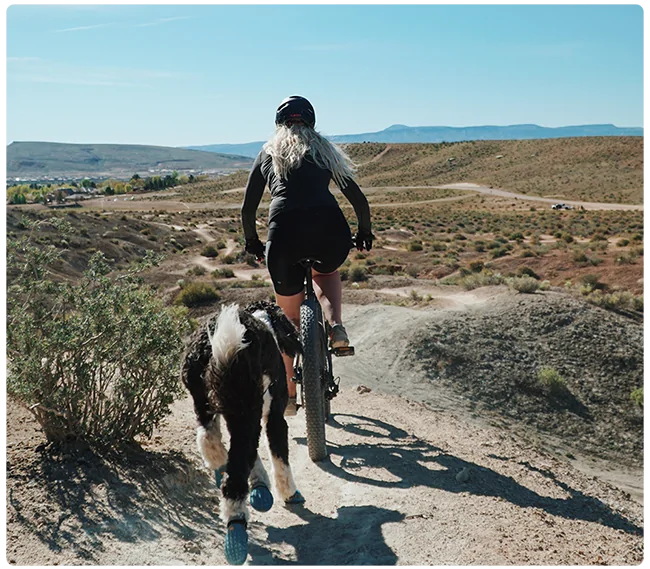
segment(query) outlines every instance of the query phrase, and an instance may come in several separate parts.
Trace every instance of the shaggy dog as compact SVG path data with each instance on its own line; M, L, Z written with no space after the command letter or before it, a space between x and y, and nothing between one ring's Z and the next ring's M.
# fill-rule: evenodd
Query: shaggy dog
M246 524L249 518L246 500L250 490L250 505L261 511L267 511L272 504L269 478L257 452L263 423L265 427L277 491L286 503L304 502L296 487L288 461L288 428L283 414L289 398L282 353L293 357L301 351L298 332L277 305L266 302L256 302L243 309L235 304L223 307L218 315L211 318L206 328L197 332L192 338L184 356L181 373L182 381L191 394L198 423L197 444L206 466L214 471L222 491L221 516L227 526L225 550L228 561L235 564L244 563L247 549ZM230 445L227 451L221 437L221 416L225 421L230 437Z

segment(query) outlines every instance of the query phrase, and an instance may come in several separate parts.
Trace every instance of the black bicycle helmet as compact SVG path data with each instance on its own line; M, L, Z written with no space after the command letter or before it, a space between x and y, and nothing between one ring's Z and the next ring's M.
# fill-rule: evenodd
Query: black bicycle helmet
M314 108L308 100L300 96L290 96L282 101L277 110L275 121L276 125L284 125L291 121L300 120L312 128L314 128L316 120Z

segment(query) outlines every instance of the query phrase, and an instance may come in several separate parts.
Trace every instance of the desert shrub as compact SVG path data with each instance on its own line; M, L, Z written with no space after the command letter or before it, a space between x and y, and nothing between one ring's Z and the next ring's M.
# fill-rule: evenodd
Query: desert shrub
M480 273L484 268L484 264L483 262L479 260L474 260L476 261L471 261L468 266L470 271L473 273Z
M233 264L236 262L236 258L234 255L230 254L231 255L227 255L223 258L223 262L226 264Z
M187 307L195 307L203 304L207 304L219 299L219 294L213 286L203 282L189 282L191 283L186 283L173 302L178 305L181 304Z
M508 279L507 284L512 288L517 291L521 293L530 294L535 293L539 288L539 283L536 279L529 276L523 276L521 277L515 277Z
M533 278L537 280L539 280L540 276L535 273L533 269L527 266L523 266L519 268L517 272L519 276L528 276Z
M368 273L367 268L361 265L352 265L349 269L348 275L348 279L352 282L360 282L368 280Z
M539 384L545 388L549 389L551 393L558 394L567 390L565 380L554 368L545 366L539 369L537 377Z
M575 263L587 263L589 260L584 251L585 250L579 249L574 249L572 253L572 258Z
M108 276L111 269L101 252L94 255L81 279L74 283L55 281L48 269L59 257L54 247L36 247L27 239L8 242L7 266L11 281L7 290L7 331L8 391L31 410L50 441L78 438L101 444L129 441L138 436L151 436L153 429L169 411L169 405L182 391L178 378L178 366L188 322L184 310L165 307L149 287L144 286L138 276L138 271L158 261L150 256L139 266L118 277Z
M412 240L408 245L408 250L411 251L421 251L423 250L423 246L421 241L419 240Z
M484 270L480 273L469 275L457 280L457 283L466 290L471 290L482 287L487 286L503 284L505 280L501 274L486 270Z
M349 268L347 267L343 267L343 266L338 269L338 271L342 281L344 281L348 280L349 272Z
M212 245L207 245L201 250L201 255L208 258L214 258L218 256L218 251L216 247Z
M446 251L447 247L448 246L444 243L440 241L433 241L431 244L431 249L434 251L438 252L442 251Z
M413 278L417 278L419 274L419 270L414 266L411 265L406 267L405 271L407 275Z
M546 291L550 290L550 285L551 287L550 281L546 280L543 280L539 285L539 290L542 291Z
M634 264L636 260L636 256L632 254L623 254L616 257L615 262L618 264Z
M221 269L216 269L211 273L213 277L218 278L234 278L235 276L234 272L232 269L228 268L225 268Z
M636 233L636 234L632 236L632 241L643 241L643 235L639 233Z
M643 398L643 387L640 387L640 388L633 390L630 395L630 399L637 405L640 407L644 407Z
M561 237L562 239L565 243L569 244L574 242L574 238L573 237L570 233L566 232L564 232Z
M524 235L520 232L515 232L510 235L510 240L519 241L523 241L524 239Z
M605 309L616 310L630 310L638 312L643 312L643 295L638 296L628 291L617 291L610 294L605 293L600 290L593 290L587 294L586 299L590 303Z
M621 239L615 244L619 247L626 247L631 242L627 239Z
M188 269L187 273L188 275L197 276L202 276L206 274L207 270L203 266L199 265L196 265Z
M506 248L499 247L501 248L492 249L490 256L494 259L499 258L505 256L508 252Z
M215 246L219 250L226 248L226 243L222 240L221 240L217 242Z

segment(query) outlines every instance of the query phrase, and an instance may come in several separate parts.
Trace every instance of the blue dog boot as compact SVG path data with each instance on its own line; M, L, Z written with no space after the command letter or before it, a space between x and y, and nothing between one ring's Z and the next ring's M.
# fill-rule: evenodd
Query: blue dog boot
M214 471L215 479L217 487L219 488L221 487L221 483L226 470L226 465L225 465Z
M301 491L296 490L296 492L289 498L284 502L287 504L301 504L305 502L305 498L303 496L300 492Z
M231 565L243 565L246 560L248 552L248 542L247 525L245 520L241 518L235 518L228 522L225 540L224 552L227 562Z
M253 488L250 493L250 505L256 510L262 512L266 512L270 510L273 504L273 497L268 487L261 483Z

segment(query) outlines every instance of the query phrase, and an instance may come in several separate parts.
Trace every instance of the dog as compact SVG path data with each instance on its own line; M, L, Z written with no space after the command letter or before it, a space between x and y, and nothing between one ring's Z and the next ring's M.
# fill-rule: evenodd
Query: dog
M269 478L257 452L263 423L266 431L277 492L286 503L302 503L304 499L297 488L289 465L288 448L288 427L283 413L289 399L282 353L292 357L301 352L299 333L277 305L261 300L242 309L236 304L224 306L218 314L211 317L206 327L194 334L184 355L181 371L181 380L192 396L197 420L197 445L206 467L214 471L223 496L219 515L227 526L225 550L227 560L232 564L244 563L247 553L247 539L246 527L249 517L246 501L250 488L250 505L257 510L267 511L273 504ZM227 451L222 441L221 424L222 416L230 435L230 445Z

